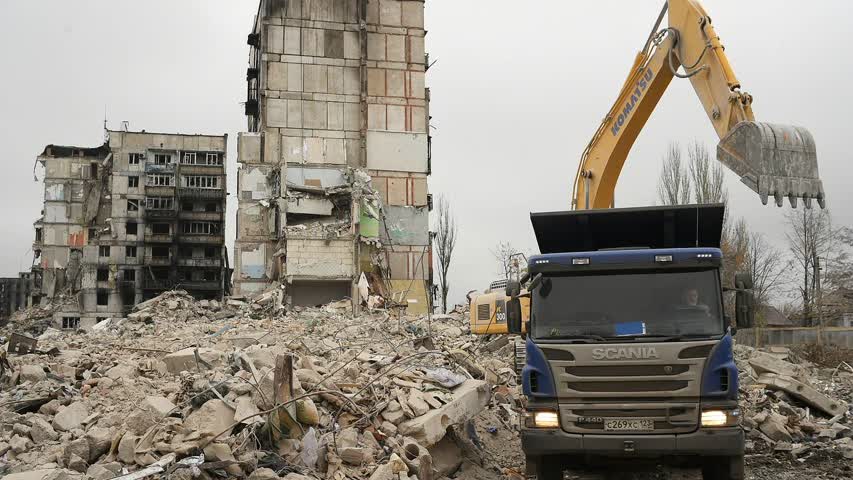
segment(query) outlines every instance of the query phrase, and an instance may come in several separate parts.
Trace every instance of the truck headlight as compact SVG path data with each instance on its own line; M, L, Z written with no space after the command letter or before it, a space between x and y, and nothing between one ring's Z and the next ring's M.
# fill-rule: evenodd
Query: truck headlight
M741 420L740 409L734 409L726 410L722 409L711 409L707 410L703 410L701 414L701 427L722 427L735 426L740 424Z
M545 410L538 411L528 412L526 415L526 426L530 428L559 428L559 419L557 411Z

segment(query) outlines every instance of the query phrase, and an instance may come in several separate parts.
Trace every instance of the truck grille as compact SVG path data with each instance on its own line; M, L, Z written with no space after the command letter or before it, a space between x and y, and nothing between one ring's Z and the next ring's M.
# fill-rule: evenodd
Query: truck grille
M654 431L635 432L638 434L669 434L690 432L698 429L702 373L706 358L712 350L714 342L704 341L682 343L668 342L655 343L643 348L655 349L651 358L602 358L602 348L629 348L621 345L574 344L563 348L570 354L553 355L551 345L543 347L553 372L560 406L562 428L571 433L618 434L622 433L603 429L608 419L633 419L652 420Z
M571 390L579 392L599 392L603 393L618 392L628 392L632 393L649 392L674 392L685 388L689 385L687 381L621 381L619 382L567 382L566 386Z
M622 376L663 376L680 374L689 371L689 365L625 365L623 366L576 366L566 367L566 373L578 377L599 377Z

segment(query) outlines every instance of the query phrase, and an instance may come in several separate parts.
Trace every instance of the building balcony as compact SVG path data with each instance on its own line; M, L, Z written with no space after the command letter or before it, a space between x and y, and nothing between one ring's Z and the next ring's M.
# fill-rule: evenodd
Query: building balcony
M177 286L182 289L189 290L210 290L214 291L222 289L222 285L221 281L181 281L177 282Z
M225 171L225 167L222 165L209 165L187 164L181 164L180 169L181 175L222 175Z
M177 216L177 212L174 210L149 209L148 209L145 209L145 217L152 219L174 218Z
M145 280L143 283L143 288L149 290L169 290L175 287L175 283L173 280L167 279L165 280L161 279L145 278Z
M177 263L179 267L213 267L217 268L222 266L222 258L178 258Z
M221 189L212 189L196 188L182 187L178 189L178 195L183 198L215 199L224 199L226 193Z
M174 173L176 169L176 164L155 165L157 164L145 164L145 173L160 174Z
M219 245L224 244L224 236L222 235L187 234L181 234L178 239L178 242L184 244L196 244Z
M146 234L145 239L145 243L172 243L175 238L173 234L169 233L170 234Z
M146 254L145 259L145 266L171 266L173 263L172 258L168 257L154 257Z
M212 212L190 211L181 211L178 215L181 220L209 221L214 221L218 222L223 221L224 216L223 212Z
M147 196L158 197L166 197L175 196L175 186L145 186L145 193Z

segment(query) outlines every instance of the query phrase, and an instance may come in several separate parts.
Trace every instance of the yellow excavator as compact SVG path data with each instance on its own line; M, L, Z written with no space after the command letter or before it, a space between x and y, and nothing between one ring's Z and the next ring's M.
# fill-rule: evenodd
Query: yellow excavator
M812 135L802 127L756 122L752 109L753 97L742 90L708 14L698 0L667 0L648 38L635 60L618 96L581 156L572 194L572 209L599 209L612 207L615 187L625 161L634 142L674 77L690 81L720 139L717 148L717 160L740 176L742 182L758 194L765 205L772 196L779 207L787 197L793 208L801 198L808 209L815 199L822 209L825 205L825 194L819 178L815 144ZM501 289L492 289L471 299L470 325L473 334L507 333L505 314L506 294ZM522 307L522 325L526 325L528 309ZM668 19L668 26L660 28L665 15Z

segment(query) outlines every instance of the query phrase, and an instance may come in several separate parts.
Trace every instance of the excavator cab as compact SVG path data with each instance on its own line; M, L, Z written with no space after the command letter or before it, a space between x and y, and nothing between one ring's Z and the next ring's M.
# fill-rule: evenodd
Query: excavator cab
M767 205L769 197L774 197L776 204L781 207L786 196L792 207L796 207L798 198L802 198L806 208L811 208L813 198L817 201L821 208L825 208L825 197L818 170L815 142L809 131L801 127L748 121L744 121L735 125L728 134L721 139L717 147L718 160L741 177L741 181L760 196L763 204Z

